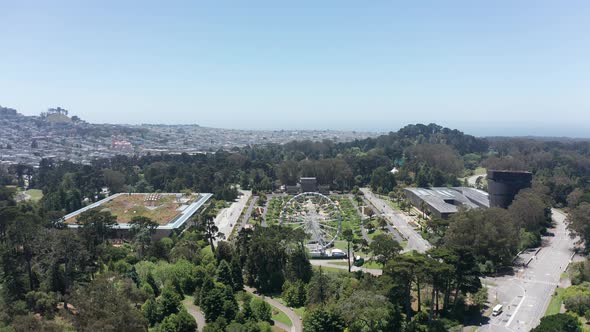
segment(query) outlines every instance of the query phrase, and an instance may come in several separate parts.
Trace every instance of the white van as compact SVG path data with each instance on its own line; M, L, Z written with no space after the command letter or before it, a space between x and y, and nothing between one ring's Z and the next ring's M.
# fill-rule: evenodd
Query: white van
M497 316L501 314L503 309L503 305L499 304L497 305L493 308L493 316Z

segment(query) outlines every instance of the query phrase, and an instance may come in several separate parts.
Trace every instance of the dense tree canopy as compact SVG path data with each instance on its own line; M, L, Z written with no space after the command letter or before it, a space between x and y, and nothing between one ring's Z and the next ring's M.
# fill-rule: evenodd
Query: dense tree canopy
M511 219L509 212L505 210L497 208L492 208L485 210L481 209L465 211L456 214L451 217L451 222L444 238L444 247L449 248L470 248L481 263L491 262L496 267L503 266L507 266L512 262L513 256L517 251L518 245L517 230Z
M569 218L570 223L569 224L570 229L579 235L586 245L586 250L590 249L588 245L590 242L590 203L583 203L571 210Z
M32 188L42 189L44 196L39 203L16 202L14 188L0 187L0 330L114 330L122 328L128 331L194 331L195 323L185 306L192 301L204 312L207 323L204 331L270 331L269 321L274 309L261 300L254 300L244 293L244 284L272 296L280 293L289 306L305 307L305 331L443 331L452 324L458 325L469 311L478 311L486 294L478 277L510 264L517 250L537 244L549 223L551 205L569 208L570 228L586 242L590 241L590 142L546 142L523 139L481 139L433 124L417 124L377 137L345 143L297 141L282 145L261 145L197 155L151 155L93 160L88 166L44 158L38 168L22 165L0 168L0 184L23 185L28 180ZM359 245L357 228L348 221L342 234L347 243L368 251L383 267L382 277L312 268L306 252L303 232L274 225L243 229L225 242L213 222L218 202L235 200L238 188L249 189L260 195L260 208L271 199L264 196L284 184L295 185L301 176L312 176L333 191L355 192L353 203L364 204L358 187L369 186L377 193L388 195L401 206L405 204L400 194L405 186L453 186L480 166L491 168L532 170L535 180L533 188L521 192L508 210L494 209L461 211L448 220L426 219L423 232L436 247L425 253L401 252L399 244L388 235L372 235L370 245ZM78 230L64 229L63 216L104 197L104 186L111 192L212 192L219 201L213 201L202 215L181 231L159 240L153 237L156 224L147 218L133 218L130 237L113 245L115 218L110 212L94 209L77 216ZM584 315L590 306L587 283L590 268L582 264L574 266L574 287L564 294L568 310ZM544 319L537 330L577 331L570 318L556 315ZM378 225L386 230L385 220Z
M532 332L581 332L582 330L581 325L576 317L568 314L563 314L559 313L561 314L552 315L541 318L540 325L533 329Z

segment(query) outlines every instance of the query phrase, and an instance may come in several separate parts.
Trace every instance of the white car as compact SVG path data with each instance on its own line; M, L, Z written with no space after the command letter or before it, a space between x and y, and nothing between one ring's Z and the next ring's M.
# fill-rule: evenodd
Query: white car
M499 304L497 305L493 308L492 316L497 316L501 314L503 309L503 305Z
M342 258L346 257L346 253L341 250L337 249L333 249L331 253L331 257L342 257Z

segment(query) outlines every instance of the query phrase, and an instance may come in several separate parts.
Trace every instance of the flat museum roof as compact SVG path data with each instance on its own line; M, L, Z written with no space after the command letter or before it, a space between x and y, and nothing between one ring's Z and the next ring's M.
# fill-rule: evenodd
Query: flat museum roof
M157 229L169 230L178 228L181 226L191 217L212 197L212 193L199 193L199 199L190 204L166 224L157 226ZM111 201L123 195L129 195L129 193L119 193L110 196L69 214L63 217L64 220L68 220L77 216L84 212L91 210ZM115 229L128 229L132 226L128 223L119 223L114 226ZM131 193L131 195L151 195L155 193ZM159 195L183 195L179 193L159 193ZM78 228L79 224L67 224L68 227L73 228Z
M464 206L470 208L489 207L489 203L488 194L484 191L468 187L436 187L428 188L411 187L403 189L414 194L427 204L441 213L456 213L458 210L458 206ZM446 202L450 200L459 204L453 204Z

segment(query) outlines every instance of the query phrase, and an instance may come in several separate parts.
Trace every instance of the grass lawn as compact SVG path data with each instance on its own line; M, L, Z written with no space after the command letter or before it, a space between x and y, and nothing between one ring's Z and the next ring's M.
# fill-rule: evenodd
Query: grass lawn
M111 213L117 217L117 221L121 223L129 222L131 218L137 215L141 216L145 216L160 224L166 224L180 213L176 210L180 204L175 203L175 198L170 195L159 195L157 200L148 202L145 201L147 195L122 195L98 207L101 209L110 209Z
M563 295L564 289L562 288L557 288L555 292L552 296L549 304L547 309L545 313L545 317L546 316L552 315L560 313L561 306L563 302Z
M381 269L384 267L379 263L374 261L366 260L362 267L362 268L375 269ZM343 266L348 266L348 264L347 262L337 261L333 261L335 262L331 262L328 264Z
M379 228L376 228L374 232L370 233L369 232L367 233L368 237L372 239L376 236L382 234L384 234L384 231Z
M487 177L484 176L485 175L487 175L487 170L481 166L474 171L474 175L481 175L485 177L483 177L481 181L481 185L487 186Z
M273 197L267 201L267 207L266 214L264 217L268 225L272 225L279 224L279 218L284 204L294 196L279 196L277 197Z
M346 270L334 267L321 266L322 270L322 271L329 274L333 274L348 273L348 271ZM318 271L319 271L320 266L312 266L313 270L317 272Z
M409 214L408 211L401 208L399 204L399 202L393 201L387 198L384 198L384 199L389 206L395 210L404 214L411 216L415 216L415 211L411 210Z
M338 203L342 213L342 229L351 229L356 234L360 229L361 217L359 212L352 200L350 196L345 195L341 196L334 195L329 197Z
M292 326L292 323L288 316L282 311L277 308L273 306L272 307L272 319L276 321L280 322L288 326Z
M482 281L482 285L484 285L488 287L497 287L498 285L496 283L488 281Z
M30 190L26 190L24 193L29 195L31 196L31 200L35 202L39 201L43 196L42 190L36 189L28 189Z
M328 264L343 266L348 266L348 263L347 262L337 261L333 261L335 262L331 262Z
M211 249L212 248L208 245L204 247L200 250L200 252L203 258L207 259L207 257L209 257L214 258L215 256Z
M487 172L486 168L481 167L477 167L473 172L469 170L464 170L463 175L463 176L458 178L458 180L462 183L469 177L475 175L482 175L482 176L487 174Z
M370 269L382 269L383 267L383 265L377 262L373 261L366 261L363 265L362 267Z
M194 296L191 296L185 295L185 297L182 301L182 304L186 307L192 307L200 311L201 310L198 306L194 304Z
M300 307L296 308L291 308L299 317L303 318L305 314L306 310L306 308L304 307ZM279 302L288 307L289 307L287 303L285 302L283 298L279 297L274 297L272 298Z
M486 168L480 167L479 167L475 169L474 174L475 175L483 175L487 174L487 172Z
M334 242L334 248L339 249L345 252L346 254L347 250L347 242L343 240L337 240L335 241ZM353 250L353 246L351 242L351 253Z
M293 310L298 316L302 318L304 317L306 312L306 308L304 307L300 307L298 308L293 308Z
M100 210L107 209L117 218L117 223L128 223L134 216L143 216L151 219L162 226L168 223L181 213L178 209L180 206L192 204L195 200L199 199L200 195L192 195L190 198L182 197L181 201L177 200L176 195L172 194L132 194L130 195L124 194L102 204L94 209ZM66 220L67 224L76 222L76 216ZM149 200L151 198L154 200Z
M389 199L384 199L389 206L396 210L401 210L399 206L399 203L397 202L395 202Z

